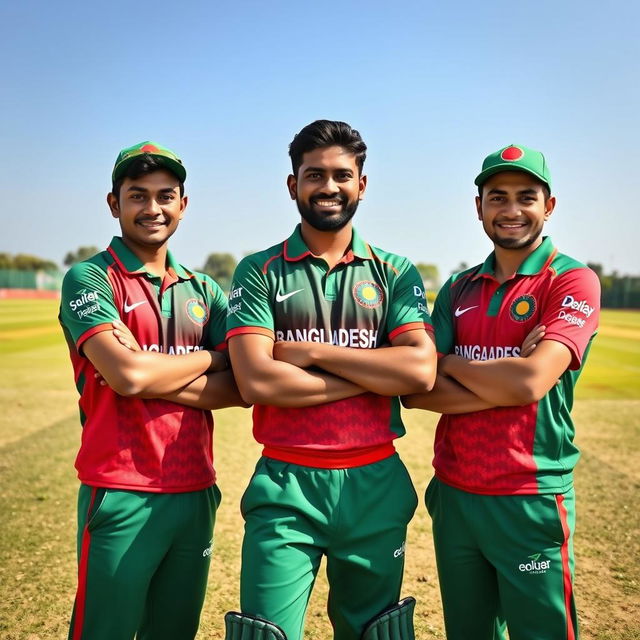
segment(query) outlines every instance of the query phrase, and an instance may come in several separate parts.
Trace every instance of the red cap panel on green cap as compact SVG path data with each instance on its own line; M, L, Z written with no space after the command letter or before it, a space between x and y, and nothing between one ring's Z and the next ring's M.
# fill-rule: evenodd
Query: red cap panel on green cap
M541 152L519 145L511 144L487 156L483 163L481 173L475 178L475 184L480 187L490 176L503 171L523 171L532 175L545 184L551 189L550 173L544 156Z
M112 182L114 183L123 176L130 163L138 157L146 154L162 160L162 164L182 182L186 180L186 170L182 163L181 159L172 151L154 142L148 141L144 141L123 150L119 153L115 163L112 175Z

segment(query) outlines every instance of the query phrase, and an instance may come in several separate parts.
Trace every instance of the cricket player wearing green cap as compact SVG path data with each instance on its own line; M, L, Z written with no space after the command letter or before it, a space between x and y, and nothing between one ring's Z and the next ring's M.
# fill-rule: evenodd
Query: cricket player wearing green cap
M574 443L574 426L570 416L575 384L584 365L598 322L600 293L597 275L583 264L559 252L541 231L555 208L548 166L542 152L511 144L487 157L475 182L480 191L476 199L477 215L495 248L484 263L452 276L437 295L433 316L439 360L437 382L432 392L404 398L405 405L442 412L435 438L435 477L427 487L426 500L432 521L447 635L448 640L487 640L502 638L505 620L510 640L574 640L578 634L573 588L573 536L575 517L573 472L579 453Z
M75 463L81 483L78 504L78 586L69 634L70 640L170 640L195 638L204 597L212 549L214 516L220 499L213 466L211 408L242 404L223 350L227 299L213 279L179 265L166 246L178 226L188 204L183 185L187 174L179 158L171 151L150 141L123 150L117 158L107 199L112 215L119 220L122 237L114 237L107 250L73 266L64 278L59 316L69 347L79 399L83 440Z
M330 591L328 610L336 640L372 638L412 639L413 597L399 602L407 525L417 505L414 487L394 448L392 440L404 434L398 395L430 389L435 375L435 357L422 280L410 261L367 244L351 225L368 180L362 172L367 147L358 132L344 122L319 120L301 129L289 147L293 171L287 182L290 196L297 204L302 220L288 239L242 260L236 269L229 298L228 339L230 355L242 397L254 405L254 436L265 448L240 505L245 521L241 576L241 613L227 613L227 640L269 638L301 640L306 607L322 556L326 555Z

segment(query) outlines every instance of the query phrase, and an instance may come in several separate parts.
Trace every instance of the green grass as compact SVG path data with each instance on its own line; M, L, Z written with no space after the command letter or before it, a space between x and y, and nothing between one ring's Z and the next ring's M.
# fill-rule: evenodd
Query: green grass
M76 395L66 348L57 321L56 301L0 301L0 516L0 637L4 640L41 640L65 637L75 586L75 504L77 485L73 463L80 436ZM602 325L579 386L574 416L583 457L576 470L578 525L575 542L577 561L576 587L583 640L640 640L640 530L637 498L640 487L640 377L638 373L638 352L640 345L640 313L605 311L602 316ZM238 508L240 498L260 450L252 440L249 411L237 409L216 412L216 467L224 497L216 525L215 551L199 640L223 638L222 614L238 605L238 578L242 523ZM418 639L444 638L429 519L422 502L410 527L404 594L418 598L416 625ZM408 433L398 446L415 482L421 496L431 475L431 454L436 415L415 410L406 414ZM332 636L326 617L327 580L320 576L308 612L306 640L326 640Z

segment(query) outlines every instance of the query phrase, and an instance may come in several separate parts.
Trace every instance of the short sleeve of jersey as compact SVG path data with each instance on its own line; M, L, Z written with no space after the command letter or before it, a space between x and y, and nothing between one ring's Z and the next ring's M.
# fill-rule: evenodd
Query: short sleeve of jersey
M229 294L227 321L226 325L228 338L239 333L247 333L242 328L259 328L263 330L257 332L273 335L274 329L274 323L268 283L266 277L258 263L256 256L249 256L241 261L235 271Z
M202 278L209 296L207 303L209 305L210 315L207 334L208 346L215 349L225 349L225 344L227 305L227 298L219 285L210 277L204 274L198 274L198 277Z
M65 275L62 286L60 309L60 320L70 333L78 349L84 341L94 334L111 328L111 323L121 317L114 303L113 291L104 270L89 262L82 262L74 265Z
M596 274L590 269L583 267L570 270L556 277L554 284L549 293L541 318L541 323L546 326L544 339L559 341L570 349L572 357L570 369L580 369L583 354L598 326L600 306L600 285Z
M452 319L451 304L451 287L454 279L450 278L443 286L440 290L435 300L433 314L433 325L435 333L436 344L436 348L439 355L445 355L452 352L454 344L454 328Z
M415 266L407 259L401 267L394 283L389 308L387 326L388 336L392 339L407 329L420 327L431 329L432 325L431 318L428 312L423 282Z

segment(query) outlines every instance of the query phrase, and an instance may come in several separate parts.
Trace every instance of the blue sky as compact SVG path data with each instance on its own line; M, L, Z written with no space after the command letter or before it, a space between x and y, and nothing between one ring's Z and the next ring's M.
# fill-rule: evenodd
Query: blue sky
M60 263L67 251L82 245L105 246L118 229L105 204L113 162L120 149L149 138L176 150L187 167L188 212L170 246L179 259L191 267L200 266L211 251L228 251L238 257L281 241L299 219L284 182L290 170L287 147L295 132L317 118L343 119L360 130L370 149L365 167L370 184L354 222L370 243L423 262L436 263L444 277L461 262L481 262L492 247L475 218L473 181L486 154L513 142L542 150L548 158L558 205L547 230L561 251L624 273L640 273L637 188L640 163L640 73L640 4L621 0L595 1L376 2L310 3L281 1L193 2L52 2L25 0L1 6L3 36L0 46L3 62L0 132L4 145L1 251L33 253Z

